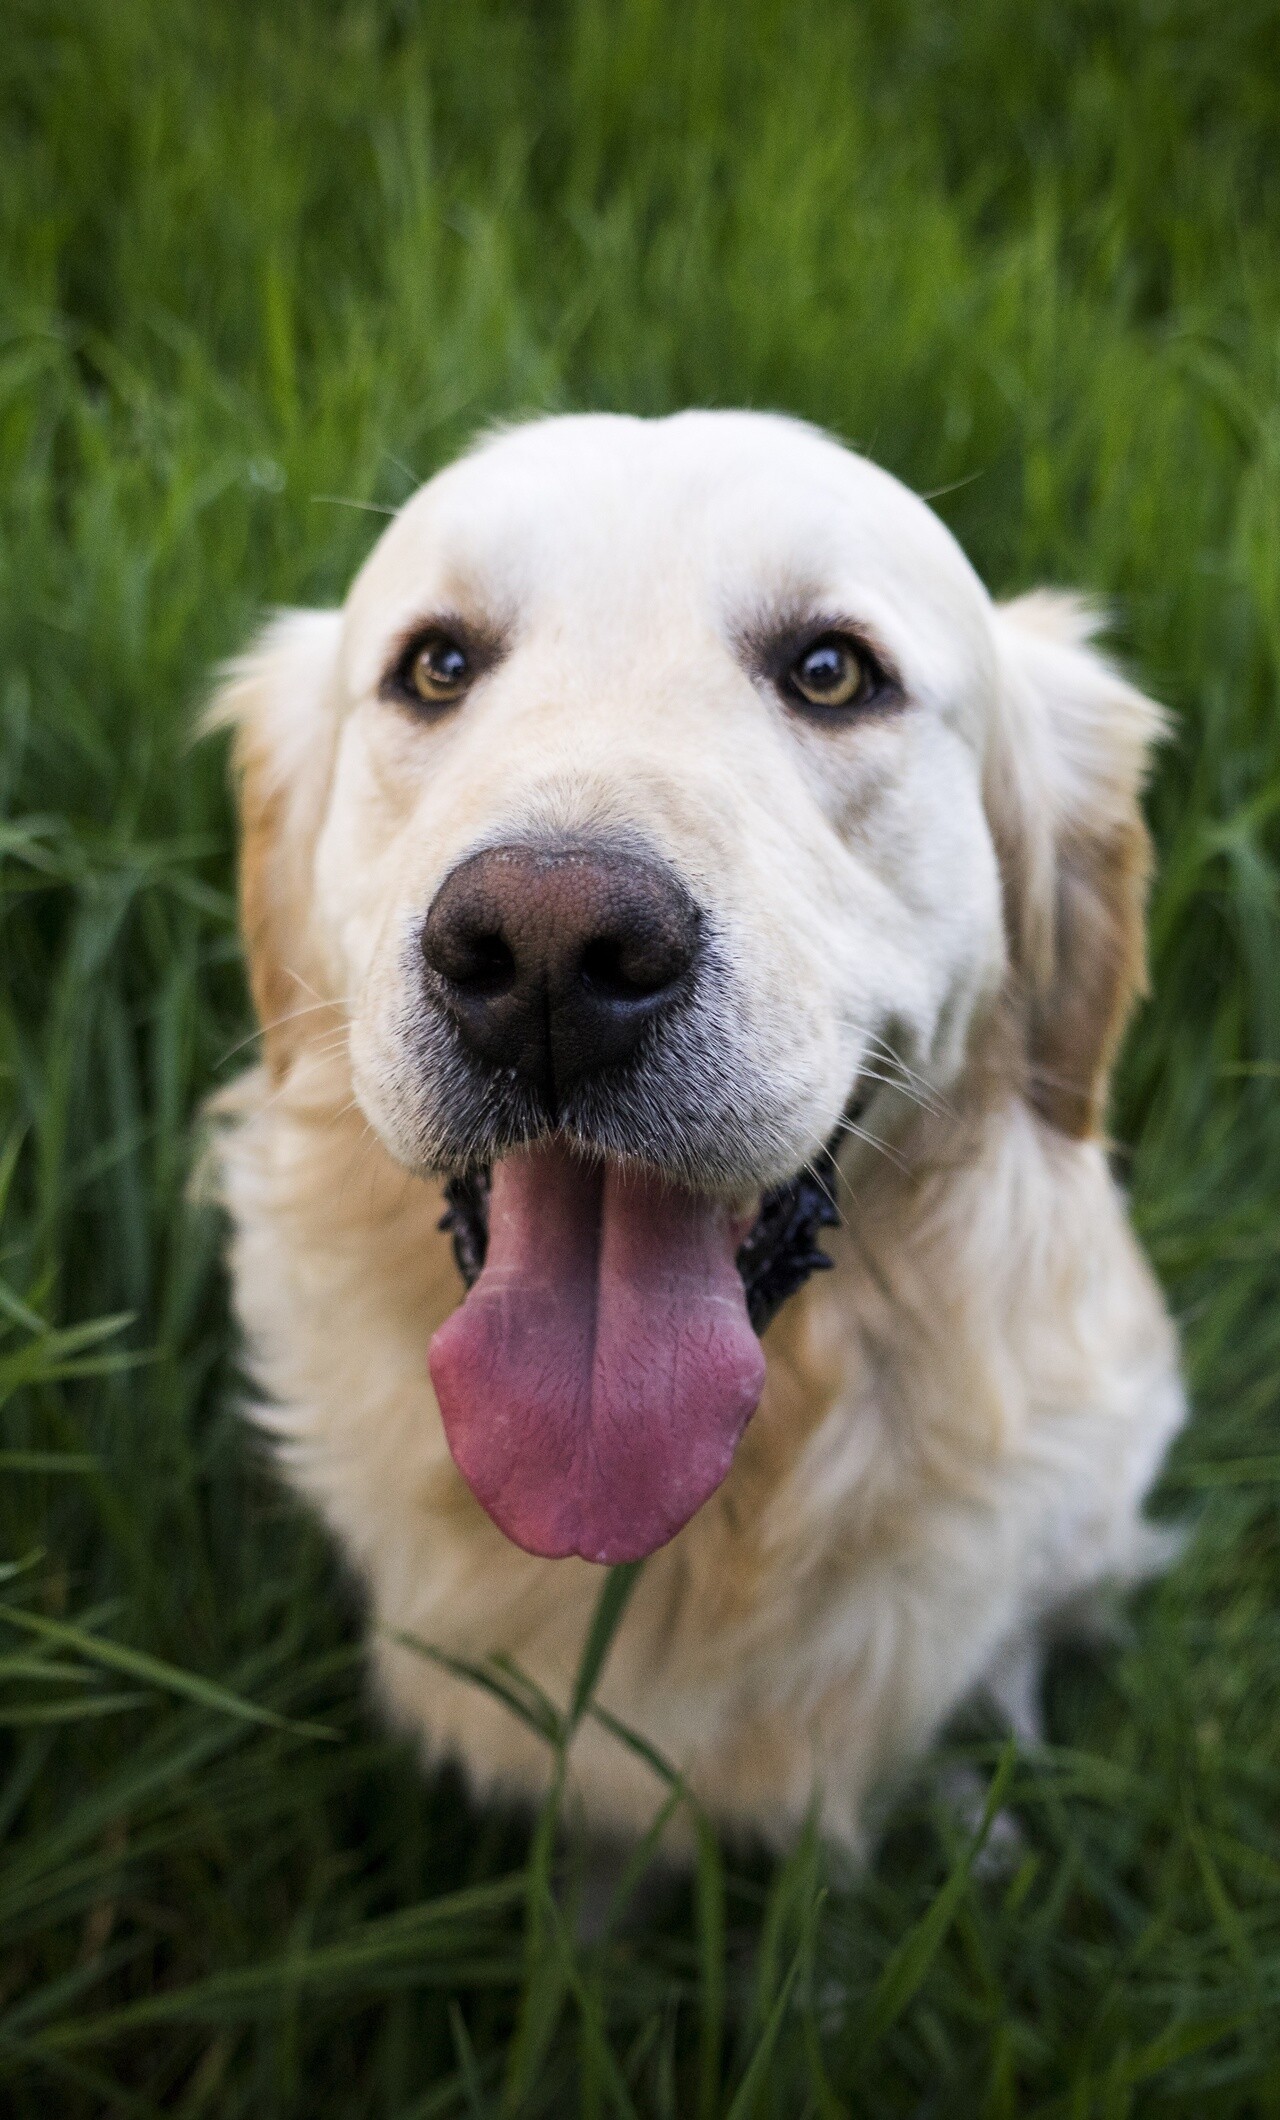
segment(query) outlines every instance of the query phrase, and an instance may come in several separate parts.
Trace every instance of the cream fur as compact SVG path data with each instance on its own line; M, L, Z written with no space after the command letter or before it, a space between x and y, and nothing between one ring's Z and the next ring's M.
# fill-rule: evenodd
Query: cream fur
M1107 1071L1141 972L1146 847L1137 794L1160 713L1091 650L1083 606L1043 595L997 610L936 518L894 481L806 428L760 416L692 414L658 424L600 418L543 422L492 440L410 502L371 556L342 613L285 616L234 674L216 713L237 725L246 823L242 890L266 1060L223 1098L220 1158L238 1308L263 1402L254 1411L370 1588L377 1681L390 1710L488 1787L535 1791L548 1768L543 1748L499 1707L391 1639L401 1629L472 1658L503 1649L563 1697L598 1593L598 1569L522 1555L489 1523L453 1468L426 1373L427 1341L463 1293L440 1221L435 1114L405 1046L412 936L442 878L477 843L526 824L642 830L720 921L734 1006L705 1059L725 1106L716 1145L672 1143L670 1167L739 1204L799 1166L836 1126L855 1080L871 1095L863 1130L843 1151L845 1224L829 1244L837 1267L790 1301L768 1333L766 1392L723 1489L645 1569L604 1676L602 1702L658 1745L719 1815L785 1842L817 1795L828 1831L856 1845L870 1792L925 1746L957 1703L984 1686L1026 1719L1042 1627L1081 1595L1146 1573L1164 1551L1141 1506L1184 1410L1173 1331L1110 1174L1100 1133ZM902 676L903 708L843 733L799 723L744 664L741 638L762 612L800 607L862 626ZM507 655L460 708L428 728L377 694L389 656L411 625L447 612L503 630ZM597 1824L632 1830L653 1815L653 1780L622 1745L588 1725L573 1750L573 1781Z

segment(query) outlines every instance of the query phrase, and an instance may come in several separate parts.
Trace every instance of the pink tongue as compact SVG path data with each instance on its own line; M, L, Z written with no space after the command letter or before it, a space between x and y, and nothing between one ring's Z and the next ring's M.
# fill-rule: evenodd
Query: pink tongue
M735 1231L726 1209L649 1177L586 1163L558 1147L542 1146L508 1156L493 1171L487 1262L472 1291L431 1340L430 1368L451 1452L476 1497L507 1536L530 1553L611 1563L642 1557L671 1538L721 1483L763 1387L766 1362L749 1320L734 1257Z

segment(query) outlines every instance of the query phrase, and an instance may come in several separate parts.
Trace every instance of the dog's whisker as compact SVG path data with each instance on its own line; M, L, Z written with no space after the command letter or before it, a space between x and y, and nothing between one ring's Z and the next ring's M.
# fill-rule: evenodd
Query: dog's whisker
M312 1003L286 1011L275 1018L257 1026L225 1052L214 1064L222 1068L241 1053L278 1030L320 1012L337 1009L348 1010L348 1003L318 999ZM348 1033L348 1025L344 1023L341 1034L344 1039Z
M880 1033L867 1026L851 1021L847 1027L864 1048L864 1057L859 1067L854 1086L864 1078L896 1090L909 1101L939 1117L954 1117L953 1107L937 1088L910 1066L890 1042ZM889 1068L888 1074L870 1063L866 1054L872 1054Z
M945 1116L943 1104L935 1097L914 1087L912 1083L896 1075L882 1072L864 1064L859 1071L858 1081L871 1081L894 1090L915 1107L938 1116Z
M287 975L293 983L303 991L311 995L316 1002L322 1005L339 1005L349 1009L354 1005L350 997L339 997L335 1000L320 995L314 987L293 967L285 967Z
M1035 1064L1028 1063L1025 1070L1028 1081L1049 1088L1062 1089L1074 1094L1085 1094L1091 1085L1085 1079L1065 1075Z
M905 1173L909 1166L903 1157L888 1143L883 1141L869 1130L846 1118L837 1121L836 1132L856 1138L883 1155L901 1172Z
M868 1033L866 1042L893 1071L891 1076L878 1075L874 1069L864 1066L861 1072L899 1088L907 1095L907 1084L914 1086L918 1101L926 1108L934 1110L941 1116L954 1116L953 1107L944 1094L909 1065L887 1040L877 1033Z

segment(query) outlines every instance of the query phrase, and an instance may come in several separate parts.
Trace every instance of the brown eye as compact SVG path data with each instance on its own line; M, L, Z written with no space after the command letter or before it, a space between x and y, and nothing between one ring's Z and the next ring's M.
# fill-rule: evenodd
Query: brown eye
M806 647L791 665L787 673L787 685L808 705L818 708L842 709L856 705L873 690L873 673L869 660L856 642L847 636L833 633L823 636Z
M402 666L404 687L427 705L445 705L458 699L471 681L474 673L467 653L457 641L443 631L433 631L412 644Z

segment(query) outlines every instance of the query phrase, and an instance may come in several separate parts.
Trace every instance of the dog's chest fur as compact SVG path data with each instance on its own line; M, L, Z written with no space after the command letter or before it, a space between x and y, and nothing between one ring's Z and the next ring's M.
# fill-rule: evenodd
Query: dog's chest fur
M943 1151L859 1173L830 1244L837 1267L794 1298L769 1331L766 1393L723 1489L645 1570L606 1671L601 1700L659 1747L721 1816L783 1841L819 1792L826 1827L856 1842L867 1792L931 1736L956 1704L983 1684L1023 1709L1044 1621L1107 1580L1135 1580L1165 1550L1140 1505L1183 1410L1172 1331L1097 1144L1061 1140L1012 1097L956 1129ZM455 1752L482 1787L534 1792L547 1773L544 1748L500 1707L393 1639L401 1631L472 1659L504 1650L557 1697L566 1695L601 1577L581 1561L537 1562L509 1545L472 1499L451 1462L427 1376L427 1341L462 1293L434 1185L401 1173L353 1108L345 1065L304 1052L278 1087L256 1072L223 1105L222 1188L233 1219L236 1298L269 1428L292 1480L321 1508L370 1590L378 1683L395 1713L435 1751ZM644 1825L662 1795L648 1771L615 1738L588 1726L574 1749L575 1783L598 1826Z

